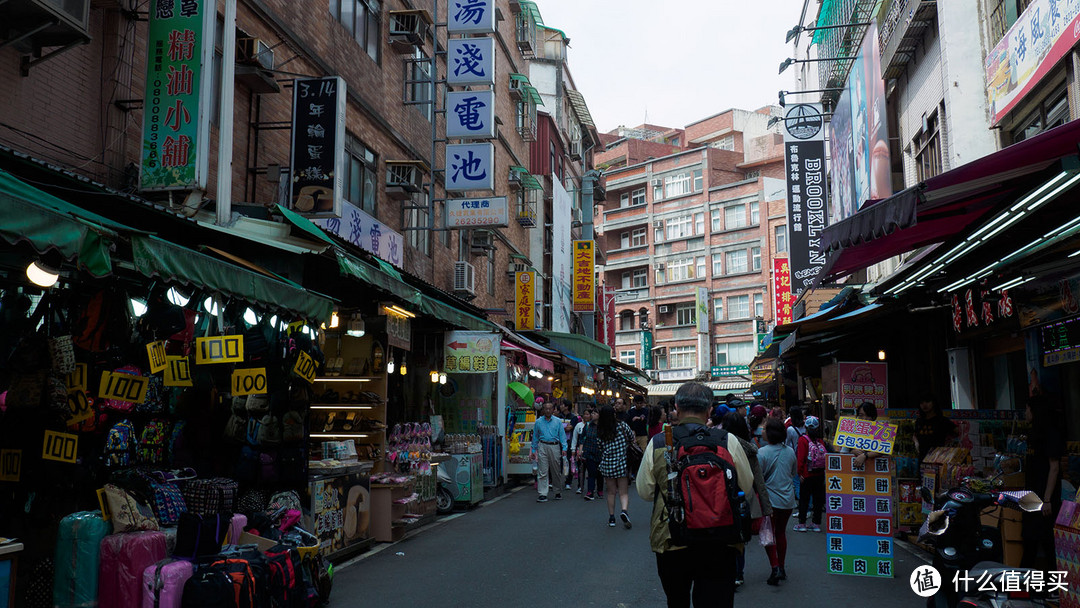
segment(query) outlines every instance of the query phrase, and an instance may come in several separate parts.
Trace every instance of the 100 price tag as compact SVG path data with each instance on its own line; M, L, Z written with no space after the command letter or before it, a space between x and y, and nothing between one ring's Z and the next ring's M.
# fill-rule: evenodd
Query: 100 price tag
M238 363L244 360L243 335L232 335L230 336L221 336L196 339L196 365L227 363Z
M190 360L188 356L168 356L164 376L164 386L169 387L188 387L193 386L193 382L191 373Z
M148 386L148 378L125 373L102 372L99 393L100 398L134 403L138 404L145 402Z
M164 341L157 341L146 345L147 354L151 373L157 373L165 369L167 365L167 359Z
M266 368L255 368L251 369L238 369L233 372L231 384L231 392L233 396L240 396L256 394L263 394L267 393L267 379Z
M301 350L293 370L300 377L310 384L314 382L317 369L317 363L311 356Z
M75 464L77 457L78 435L74 434L61 433L47 430L45 433L42 457L43 459Z

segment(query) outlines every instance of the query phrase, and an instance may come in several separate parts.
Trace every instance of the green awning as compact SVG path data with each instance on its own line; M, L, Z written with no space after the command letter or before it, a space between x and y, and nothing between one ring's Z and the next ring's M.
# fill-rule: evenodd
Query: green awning
M469 330L484 331L497 331L494 325L490 322L463 311L457 309L437 299L426 295L422 295L421 308L423 312L450 324Z
M609 346L581 335L549 331L541 331L536 333L550 340L548 346L568 355L583 359L593 366L611 365L611 350Z
M531 85L529 78L525 74L515 73L510 73L509 77L513 81L517 81L527 85Z
M207 288L228 296L240 298L252 304L262 304L291 310L309 320L320 322L328 320L335 304L330 299L313 294L303 289L219 260L191 249L151 236L132 237L132 249L136 270L147 277L156 277L190 286Z
M567 36L565 32L557 28L552 27L541 24L539 25L545 29L556 32L561 35L564 40L568 42L569 40L569 36Z
M536 106L544 106L543 101L536 88L528 84L523 84L522 88L527 98L531 100Z
M38 254L53 249L94 276L101 277L112 273L110 246L119 232L130 233L139 231L67 202L21 181L5 171L0 170L0 237L12 244L27 242Z
M530 0L521 0L520 3L521 10L523 13L527 13L531 15L535 23L540 26L544 25L543 21L536 3Z
M331 245L336 244L323 230L308 219L278 204L277 209L289 222L311 236L315 238Z
M543 190L543 186L536 177L529 173L526 168L518 166L511 166L510 170L515 173L519 173L519 179L522 185L522 187L528 190Z

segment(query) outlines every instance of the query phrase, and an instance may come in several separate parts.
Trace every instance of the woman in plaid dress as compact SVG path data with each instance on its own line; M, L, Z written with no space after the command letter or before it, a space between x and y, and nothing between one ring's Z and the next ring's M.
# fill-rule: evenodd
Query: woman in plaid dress
M628 490L627 448L629 444L635 441L634 433L626 423L616 420L614 409L608 404L601 408L597 427L598 441L602 453L598 471L605 479L609 517L608 525L613 528L616 524L614 512L615 506L615 494L617 490L621 505L620 516L626 529L631 529L631 523L627 512L629 503Z

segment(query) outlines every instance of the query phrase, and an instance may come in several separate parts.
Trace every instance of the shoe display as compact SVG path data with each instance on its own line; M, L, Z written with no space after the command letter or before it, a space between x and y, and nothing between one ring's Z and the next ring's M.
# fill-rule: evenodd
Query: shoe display
M767 584L773 586L777 586L780 580L780 569L781 568L777 567L772 569L771 574L767 580Z
M539 502L548 502L548 497L545 495L539 495L536 501Z
M562 498L561 493L556 493L554 497L555 500L562 500Z
M620 516L623 522L624 528L629 530L632 526L630 519L627 512L624 510L620 512Z
M807 532L808 530L807 526L804 524L796 524L793 528L794 533L795 532Z
M615 516L613 515L609 515L609 518L608 523L609 527L615 527L616 525Z
M810 524L808 528L810 530L808 531L817 532L821 532L821 527L817 524Z

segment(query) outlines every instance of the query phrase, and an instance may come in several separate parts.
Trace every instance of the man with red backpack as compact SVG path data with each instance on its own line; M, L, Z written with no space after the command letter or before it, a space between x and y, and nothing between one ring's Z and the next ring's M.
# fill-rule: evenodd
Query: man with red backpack
M734 603L737 548L749 539L750 521L749 505L746 499L753 491L753 472L740 442L721 428L710 428L705 425L712 403L712 390L702 383L686 383L676 391L675 400L678 422L652 438L645 449L636 479L636 488L641 498L653 502L650 530L650 545L656 556L658 573L670 608L690 608L692 599L694 608L731 607Z
M793 531L802 532L812 531L819 533L825 501L825 473L827 454L827 449L823 441L823 432L820 421L816 416L810 416L805 419L806 434L799 436L796 452L796 461L801 484L799 499L799 522L793 527ZM813 501L813 514L811 526L805 525L811 497Z

